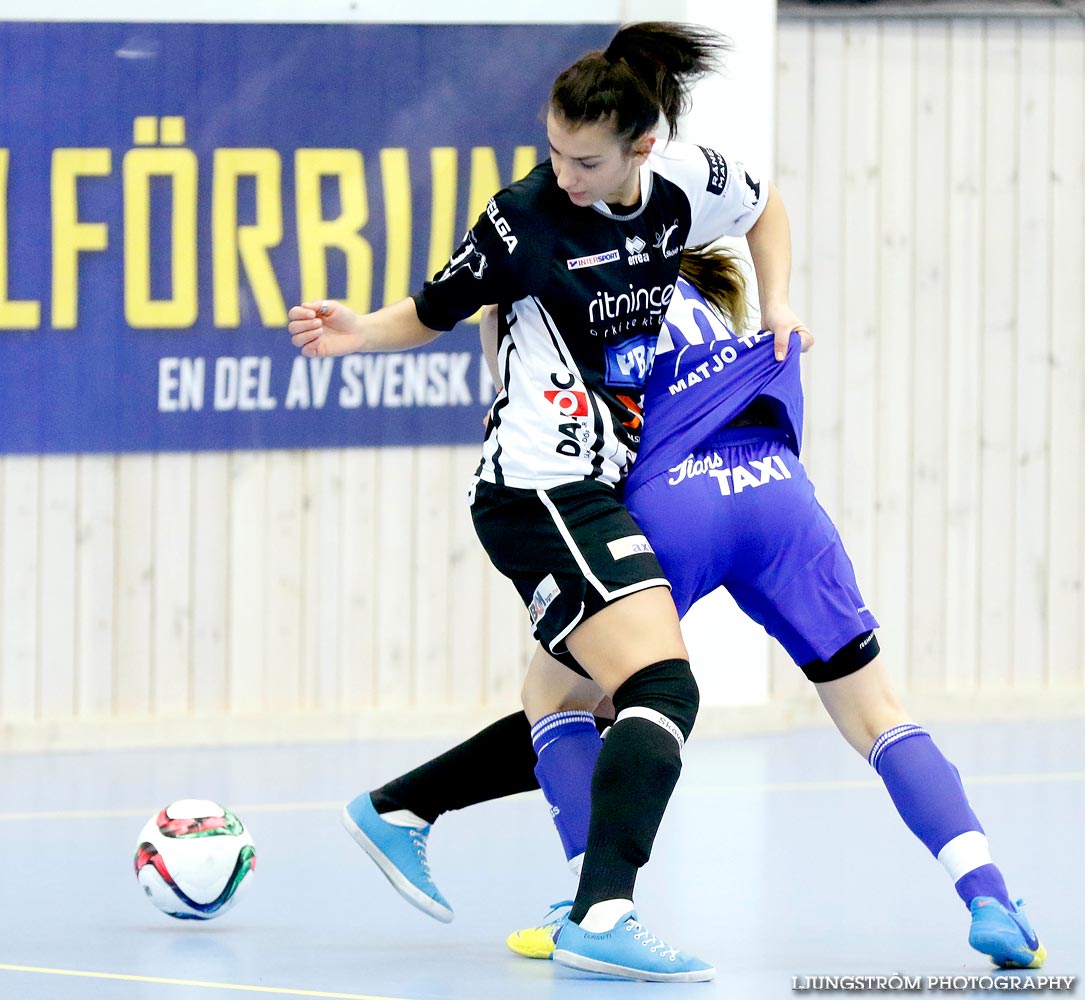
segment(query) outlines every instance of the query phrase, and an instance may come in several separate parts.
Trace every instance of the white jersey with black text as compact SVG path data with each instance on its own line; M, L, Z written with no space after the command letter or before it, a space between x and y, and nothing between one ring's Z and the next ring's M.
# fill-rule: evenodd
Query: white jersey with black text
M497 303L500 311L498 362L504 389L494 406L478 474L485 481L516 488L545 489L590 477L616 485L626 472L639 444L642 396L663 317L674 290L682 248L745 234L758 218L768 197L768 188L742 165L704 147L672 142L652 154L641 168L639 205L621 209L598 202L590 207L576 207L559 187L549 161L540 164L527 177L496 194L443 270L415 296L419 319L432 329L447 330L485 304Z

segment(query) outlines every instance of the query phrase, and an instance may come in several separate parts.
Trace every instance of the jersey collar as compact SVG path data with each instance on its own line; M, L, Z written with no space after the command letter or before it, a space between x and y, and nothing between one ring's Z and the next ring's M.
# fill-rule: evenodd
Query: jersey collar
M592 207L596 212L616 221L629 221L638 217L644 210L651 195L652 181L654 174L647 161L640 167L640 201L638 205L630 209L628 214L617 214L602 200L593 203Z

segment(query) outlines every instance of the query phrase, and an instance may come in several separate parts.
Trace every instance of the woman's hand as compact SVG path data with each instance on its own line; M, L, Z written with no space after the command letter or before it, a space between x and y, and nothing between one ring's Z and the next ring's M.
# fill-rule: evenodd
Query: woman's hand
M763 309L761 316L761 330L773 333L775 357L777 361L783 361L787 354L791 332L796 332L800 334L802 352L806 351L814 344L814 337L807 326L799 318L786 302Z
M348 307L335 301L325 300L317 302L308 302L290 308L288 328L293 344L307 357L339 356L359 350L358 315Z

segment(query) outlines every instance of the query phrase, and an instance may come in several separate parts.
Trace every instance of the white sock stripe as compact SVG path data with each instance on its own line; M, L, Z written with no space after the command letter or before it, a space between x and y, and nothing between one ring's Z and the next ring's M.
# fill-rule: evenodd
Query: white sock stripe
M968 831L954 838L944 845L937 855L937 859L946 869L954 883L970 872L992 862L986 835L978 831Z
M922 734L924 732L920 727L916 726L901 730L893 734L890 738L886 739L876 751L872 750L871 758L871 765L877 772L882 756L890 747L903 739Z
M885 731L877 738L868 756L868 760L873 761L880 753L885 743L902 733L918 727L913 724L902 724Z
M678 743L680 751L684 746L684 738L680 730L674 722L658 711L640 706L632 706L619 712L614 722L615 726L624 719L631 718L640 718L654 723L672 735Z
M576 711L556 711L538 720L532 728L532 735L538 732L542 732L555 726L560 726L564 722L575 720L582 720L595 723L595 717L588 711Z
M531 730L531 737L533 744L537 744L540 738L553 730L557 729L571 722L578 722L588 724L595 728L594 716L590 712L582 711L564 711L545 716L536 723ZM537 754L554 740L548 740L543 747L536 746Z
M921 735L929 735L926 730L915 724L905 724L888 730L879 737L872 748L867 760L876 771L880 759L889 746L905 738Z

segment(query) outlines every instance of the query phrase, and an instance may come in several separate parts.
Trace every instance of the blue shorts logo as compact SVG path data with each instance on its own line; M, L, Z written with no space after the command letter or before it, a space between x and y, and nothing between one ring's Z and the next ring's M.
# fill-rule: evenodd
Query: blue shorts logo
M606 385L640 389L644 386L655 352L655 338L641 334L615 345L606 345Z

